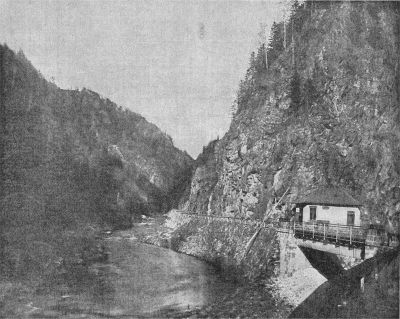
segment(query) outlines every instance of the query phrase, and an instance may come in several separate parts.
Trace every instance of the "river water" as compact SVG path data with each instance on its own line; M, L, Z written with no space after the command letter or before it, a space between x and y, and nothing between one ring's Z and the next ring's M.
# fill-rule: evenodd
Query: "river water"
M230 291L234 289L234 285L221 279L213 267L193 257L177 253L171 250L140 243L133 239L117 237L111 237L109 241L110 256L107 271L103 274L111 279L111 292L107 291L105 295L98 299L101 303L100 308L104 314L115 315L160 316L188 311L205 305L212 302L221 291Z
M221 278L212 266L191 256L177 253L171 250L138 242L132 235L130 231L116 233L105 240L110 254L107 262L93 265L91 269L92 279L73 292L67 288L64 292L59 290L41 295L36 295L31 300L21 300L13 306L14 313L23 318L124 318L185 317L197 313L206 306L233 294L237 288L235 284Z
M23 302L24 306L16 310L19 318L163 318L169 317L180 318L230 317L251 318L281 318L290 315L286 306L282 301L274 299L264 285L242 285L226 280L210 265L194 257L178 253L171 250L139 242L134 235L135 231L129 230L116 233L106 239L107 248L110 254L107 262L95 264L91 269L92 278L73 293L69 288L64 294L58 290L53 293L48 293ZM341 278L325 283L318 289L293 312L291 317L357 317L360 312L360 299L355 300L354 309L350 309L350 297L352 290L347 285L349 279ZM398 307L388 304L384 313L390 317L398 312ZM340 302L344 297L348 302L347 306Z

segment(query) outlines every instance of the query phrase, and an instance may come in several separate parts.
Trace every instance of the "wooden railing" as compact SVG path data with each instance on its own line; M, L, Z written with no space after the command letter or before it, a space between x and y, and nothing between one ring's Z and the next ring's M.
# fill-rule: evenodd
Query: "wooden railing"
M289 225L293 228L295 237L298 238L309 239L322 242L329 243L333 243L336 245L348 245L354 247L360 246L364 246L367 233L366 229L359 226L351 226L338 224L334 224L313 222L308 222L298 223L294 222L293 225Z
M308 222L293 222L278 221L264 222L258 219L249 219L231 216L206 215L198 214L194 214L178 211L182 214L187 215L193 218L204 219L209 221L216 220L221 220L234 223L238 222L247 225L251 225L268 229L273 229L277 231L286 233L293 232L296 238L334 244L337 246L362 247L366 245L376 247L387 246L387 234L383 232L359 226L353 226L338 224L332 224L318 221ZM399 245L398 239L394 236L388 245L394 247Z

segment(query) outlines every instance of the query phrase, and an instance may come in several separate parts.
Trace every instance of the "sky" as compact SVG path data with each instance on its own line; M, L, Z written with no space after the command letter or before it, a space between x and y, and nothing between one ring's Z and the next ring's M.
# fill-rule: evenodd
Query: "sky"
M57 85L65 89L87 88L95 91L120 105L140 114L171 136L178 148L185 150L193 157L197 156L208 142L218 137L222 137L229 127L231 118L231 109L239 84L248 66L251 51L255 51L261 40L260 32L263 24L268 31L273 22L281 19L284 1L190 0L78 0L0 0L0 43L5 43L15 51L22 49L28 59L48 80L52 79Z

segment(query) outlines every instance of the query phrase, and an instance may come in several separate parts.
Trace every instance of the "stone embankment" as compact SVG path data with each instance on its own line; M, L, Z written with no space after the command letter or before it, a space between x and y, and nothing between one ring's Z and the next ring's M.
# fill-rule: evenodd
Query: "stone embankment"
M162 220L147 219L142 223L135 225L133 229L135 236L139 241L167 248L203 259L217 266L226 277L248 283L261 282L263 287L288 309L292 309L301 303L305 299L326 280L318 271L313 268L289 234L281 234L265 230L261 232L249 254L243 259L246 244L254 233L257 228L256 224L236 222L220 219L215 220L203 218L194 218L174 210L166 214Z

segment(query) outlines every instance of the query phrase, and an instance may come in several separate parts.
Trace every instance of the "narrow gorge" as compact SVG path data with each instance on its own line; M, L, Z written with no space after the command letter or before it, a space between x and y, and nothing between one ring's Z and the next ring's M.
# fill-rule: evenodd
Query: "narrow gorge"
M160 8L170 8L156 15L158 4L137 2L116 5L100 15L101 7L89 3L88 27L96 15L110 28L88 35L103 46L122 40L121 56L106 60L107 50L90 56L102 69L96 81L105 84L107 75L122 84L117 89L107 82L109 92L133 90L136 104L121 106L89 88L67 89L44 77L24 53L0 44L0 317L11 318L289 318L331 318L398 317L399 309L400 128L400 3L393 1L293 1L285 1L284 15L273 22L266 41L264 30L232 101L230 126L224 132L220 113L206 109L229 99L227 87L210 88L206 75L221 79L235 66L211 50L227 45L231 53L245 42L240 26L230 31L224 24L196 22L202 11L204 21L225 6L218 3L178 3L166 1ZM144 106L161 123L192 151L200 139L210 140L196 159L177 147L170 135L134 111ZM254 20L243 10L259 3L235 2L228 14L228 21ZM91 71L81 62L78 75L90 77ZM205 136L179 136L195 132L200 126ZM212 125L200 116L218 119ZM210 65L217 55L220 64ZM231 86L232 78L222 84Z

